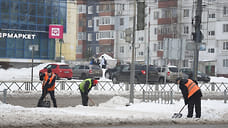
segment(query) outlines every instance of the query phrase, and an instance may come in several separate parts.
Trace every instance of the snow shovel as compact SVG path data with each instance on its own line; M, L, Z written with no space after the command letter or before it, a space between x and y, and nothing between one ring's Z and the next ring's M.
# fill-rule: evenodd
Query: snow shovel
M88 98L89 100L92 104L92 106L96 106L95 102L89 97Z
M181 111L182 113L182 111L186 105L184 105L179 112L180 113L173 113L175 114L171 117L174 118L181 118L182 116Z

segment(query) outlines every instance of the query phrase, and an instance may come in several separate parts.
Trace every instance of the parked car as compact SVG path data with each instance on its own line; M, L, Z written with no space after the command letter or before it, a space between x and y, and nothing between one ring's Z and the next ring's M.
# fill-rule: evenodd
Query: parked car
M112 78L113 83L116 84L121 82L125 82L130 83L130 75L131 69L130 65L123 65L120 69L113 73ZM146 66L144 65L135 65L135 76L134 81L135 79L134 83L138 84L142 83L145 84L146 82ZM149 66L148 81L148 83L155 83L159 81L159 78L160 76L156 68L152 66Z
M39 76L42 76L43 73L48 71L46 70L49 68L53 69L52 70L52 72L54 72L56 76L56 77L59 81L60 78L67 78L68 80L72 79L72 70L69 66L68 64L58 63L54 63L56 64L49 64L41 70L39 72Z
M200 81L207 83L210 82L210 77L206 74L199 71L197 73L197 80ZM188 76L186 77L192 79L193 77L193 72L191 68L187 67L182 67L184 68L180 68L179 71L180 72L184 73Z
M124 65L118 65L113 68L108 68L105 72L105 77L108 79L112 79L112 77L113 73L120 70Z
M177 77L181 77L183 76L181 72L180 74L178 71L178 67L177 66L167 65L168 66L158 67L157 68L157 69L159 73L162 77L160 77L159 81L160 83L164 83L164 82L166 78L166 82L175 82L175 81Z
M84 79L89 78L93 78L100 79L98 78L102 77L103 73L101 68L97 65L74 65L76 66L72 67L73 74L73 78Z

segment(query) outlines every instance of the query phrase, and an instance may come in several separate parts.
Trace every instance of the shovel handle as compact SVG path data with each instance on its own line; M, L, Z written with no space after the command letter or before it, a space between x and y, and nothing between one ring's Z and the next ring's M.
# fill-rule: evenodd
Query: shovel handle
M182 111L186 105L184 105L179 112L180 114Z
M96 105L93 100L89 97L88 98L93 105L94 107Z

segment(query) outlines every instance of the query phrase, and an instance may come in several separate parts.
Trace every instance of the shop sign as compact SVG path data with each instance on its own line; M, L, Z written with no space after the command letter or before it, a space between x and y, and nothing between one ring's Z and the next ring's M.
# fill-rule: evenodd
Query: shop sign
M4 38L19 39L33 39L37 36L34 34L28 34L16 33L12 33L0 32L0 38Z
M63 37L63 25L49 25L49 38L60 39L64 38Z

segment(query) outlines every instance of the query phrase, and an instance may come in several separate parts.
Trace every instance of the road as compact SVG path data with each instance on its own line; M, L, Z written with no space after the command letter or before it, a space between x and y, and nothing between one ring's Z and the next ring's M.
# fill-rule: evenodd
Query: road
M36 107L37 105L37 103L41 95L40 93L40 95L22 96L11 95L7 96L7 103L10 104L17 106L30 107ZM62 96L56 95L57 105L59 107L66 107L80 105L81 103L81 96L79 95L75 95L71 96L67 95L60 95ZM114 96L108 95L89 95L91 99L96 103L94 104L99 104L107 101L113 97ZM50 96L48 96L48 100L50 100L52 105L52 102ZM90 102L88 103L92 105Z
M214 125L210 124L209 125L207 124L158 124L154 125L130 125L124 126L126 125L120 126L107 126L91 127L86 127L89 128L228 128L228 124L212 124Z

